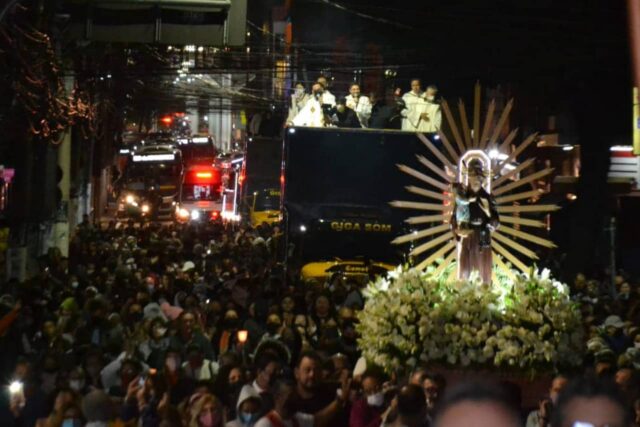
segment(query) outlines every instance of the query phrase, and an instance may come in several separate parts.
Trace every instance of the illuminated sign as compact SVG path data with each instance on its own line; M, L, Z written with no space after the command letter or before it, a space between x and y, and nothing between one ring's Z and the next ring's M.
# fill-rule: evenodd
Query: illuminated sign
M335 221L330 223L331 230L339 232L347 231L356 232L375 232L390 233L392 230L392 226L389 224L371 223L366 223L343 221Z
M207 137L195 137L197 138L193 138L192 141L194 143L207 143L209 142L209 138Z
M175 160L175 154L152 154L148 155L133 155L133 162L152 162L167 161L171 161Z

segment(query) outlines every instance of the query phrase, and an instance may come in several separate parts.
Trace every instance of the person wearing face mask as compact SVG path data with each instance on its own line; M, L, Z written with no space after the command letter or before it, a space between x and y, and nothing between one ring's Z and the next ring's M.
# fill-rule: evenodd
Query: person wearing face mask
M294 118L297 116L311 98L311 95L306 93L304 83L298 82L295 86L293 94L291 96L291 104L290 102L288 117L286 122L289 124L293 123Z
M69 376L68 380L69 388L80 395L84 395L89 391L86 384L85 373L82 367L79 366L74 368L69 372Z
M71 402L64 406L62 412L63 416L62 420L61 427L82 427L84 424L81 410L77 403Z
M162 363L165 351L169 348L170 340L167 335L168 329L164 322L161 318L157 317L150 322L147 329L148 338L139 345L138 349L146 362L152 367L158 369L162 367Z
M226 424L226 427L253 427L259 418L262 405L262 401L259 394L257 392L251 385L244 385L240 391L236 407L237 416L234 420L230 421Z
M351 409L349 421L349 427L379 427L382 421L382 415L386 408L384 395L382 389L383 380L381 374L373 370L368 370L362 376L361 385L362 383L362 398L358 399L353 405Z
M218 399L213 395L207 393L205 394L196 394L191 397L189 403L187 427L220 427L224 425L224 413L222 405Z
M566 386L568 383L568 377L561 375L557 375L552 381L549 390L549 395L541 400L538 409L533 411L527 416L526 427L546 427L550 425L551 418L553 407L557 404L557 400L560 393Z

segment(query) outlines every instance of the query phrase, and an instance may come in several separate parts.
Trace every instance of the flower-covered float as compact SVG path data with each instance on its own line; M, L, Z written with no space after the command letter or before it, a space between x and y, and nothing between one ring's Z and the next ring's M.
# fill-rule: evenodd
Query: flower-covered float
M556 246L544 236L548 224L540 218L559 208L552 204L537 204L542 194L536 182L553 172L551 168L531 172L534 161L531 157L518 163L519 158L537 140L534 133L517 146L513 146L517 129L501 140L513 103L509 102L494 124L495 102L490 104L484 120L484 128L480 129L480 89L477 85L472 127L468 123L464 103L459 103L460 127L455 121L447 103L443 102L442 107L455 147L444 132L438 131L438 145L423 135L417 134L435 162L417 153L423 171L403 165L397 167L423 185L405 188L412 194L424 197L425 201L392 201L392 207L425 212L407 219L412 231L395 239L393 244L411 244L410 256L415 265L401 267L369 284L366 290L366 305L359 319L360 347L366 360L391 372L407 372L419 365L451 372L486 373L514 376L531 381L548 378L555 372L579 366L584 345L579 309L571 300L568 287L552 278L548 270L538 271L532 266L538 258L534 247L551 248Z

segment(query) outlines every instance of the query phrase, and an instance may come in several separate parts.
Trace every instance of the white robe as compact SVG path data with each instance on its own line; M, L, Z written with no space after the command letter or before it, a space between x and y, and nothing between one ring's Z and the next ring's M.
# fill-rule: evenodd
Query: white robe
M292 123L294 119L304 107L311 97L311 95L305 93L301 98L297 98L295 95L291 95L291 101L288 114L287 123Z
M322 104L328 104L335 108L336 105L336 98L330 91L326 90L323 92L322 99Z
M319 101L312 97L307 102L297 115L293 118L292 122L294 126L318 127L322 127L326 126L325 119L321 105Z
M356 113L362 127L368 128L370 116L371 118L372 107L371 103L368 97L364 96L360 96L356 101L352 95L348 95L345 99L346 99L346 107L353 109Z
M440 129L442 120L441 108L439 104L432 102L426 100L423 93L417 95L412 92L408 92L402 97L406 107L401 113L403 117L402 124L402 130L416 132L436 132ZM428 114L428 119L420 118L423 113Z
M416 94L411 91L406 93L402 97L405 107L401 112L402 118L402 130L409 131L415 131L416 127L415 124L418 122L414 121L418 107L418 104L423 101L423 92Z

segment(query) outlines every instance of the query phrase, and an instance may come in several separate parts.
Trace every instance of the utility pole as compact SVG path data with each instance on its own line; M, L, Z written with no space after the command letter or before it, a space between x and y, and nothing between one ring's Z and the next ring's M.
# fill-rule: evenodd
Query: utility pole
M65 132L61 142L57 149L57 165L61 174L61 178L57 185L61 196L59 205L57 211L53 228L53 242L56 247L59 248L63 256L67 257L69 251L70 229L69 224L72 213L70 208L71 156L72 125ZM67 75L64 80L65 84L65 91L68 95L73 92L74 79L74 75Z
M633 103L637 104L637 92L640 87L640 0L627 0L628 22L628 29L631 52L632 72L632 78L634 94ZM640 155L640 137L636 136L640 127L637 118L634 122L634 155ZM634 113L636 112L637 106L634 104Z

